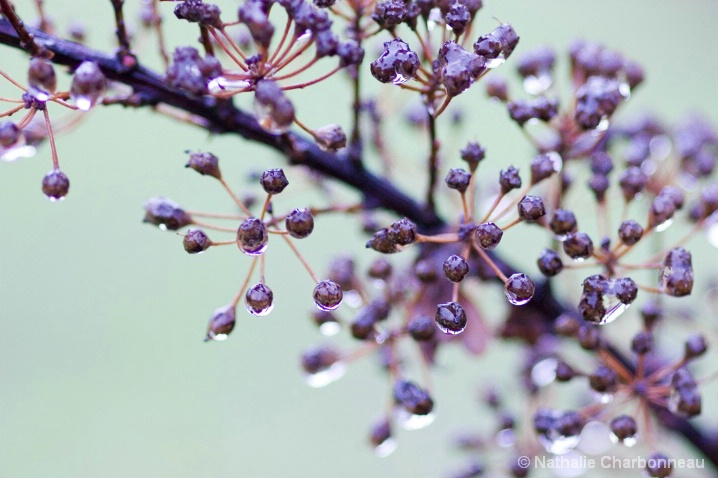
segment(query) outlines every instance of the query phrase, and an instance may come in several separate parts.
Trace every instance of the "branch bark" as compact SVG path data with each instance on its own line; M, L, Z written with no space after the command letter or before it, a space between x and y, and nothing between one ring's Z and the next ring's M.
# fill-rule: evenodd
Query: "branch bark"
M264 130L252 116L235 107L230 100L217 100L207 97L195 97L169 86L161 76L139 65L129 65L122 61L121 55L117 57L98 52L83 45L51 36L37 30L27 29L37 46L53 53L52 62L75 69L84 61L95 61L108 79L127 85L135 91L138 100L133 106L152 106L163 103L203 118L212 132L237 134L250 141L258 142L283 154L291 164L298 164L348 185L361 193L368 208L380 207L411 219L425 234L440 230L446 225L438 215L401 191L389 181L368 171L355 161L351 161L346 154L335 154L322 151L314 142L296 134L274 135ZM660 421L668 428L681 435L718 469L718 437L714 431L700 429L689 421L674 415L663 407L654 411ZM559 314L570 310L556 299L547 282L538 283L534 299L523 308L527 316L536 315L550 325ZM0 44L20 49L28 49L27 39L22 39L9 19L0 17ZM507 276L515 272L515 268L494 253L491 258Z

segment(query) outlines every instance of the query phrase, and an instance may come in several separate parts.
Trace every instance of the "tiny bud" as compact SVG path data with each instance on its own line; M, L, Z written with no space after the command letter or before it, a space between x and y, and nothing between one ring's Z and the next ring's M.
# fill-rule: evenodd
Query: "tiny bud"
M198 254L203 252L209 248L212 244L212 242L204 231L200 229L189 229L183 239L184 250L190 254Z
M589 377L589 385L594 390L601 393L609 393L615 390L618 384L618 376L612 369L604 365L600 365Z
M499 183L500 183L502 193L505 194L514 189L520 188L522 184L518 169L510 165L509 168L500 171Z
M653 349L654 344L653 333L646 331L641 331L635 335L632 339L631 345L631 349L634 353L639 355L643 355L649 352Z
M639 241L643 235L644 231L643 227L634 220L628 220L621 223L619 227L618 233L619 237L623 243L629 246L635 245Z
M464 170L460 168L451 169L445 178L445 182L449 188L459 191L460 193L464 193L468 188L471 178L471 174Z
M435 321L428 316L417 316L410 321L407 327L408 332L415 341L420 342L431 340L434 336L437 327Z
M443 264L444 275L452 282L461 282L469 272L469 266L466 260L462 257L454 254L448 257Z
M186 212L175 202L163 197L149 198L145 203L144 207L146 214L143 221L157 226L164 230L177 230L187 225L191 224L192 220L191 216Z
M261 282L248 288L245 294L245 305L248 312L255 316L264 316L269 314L272 310L274 306L273 301L273 293L271 289Z
M213 340L218 341L224 341L232 331L235 325L235 309L233 305L229 305L215 310L210 319L206 336L205 341Z
M574 259L585 259L589 257L593 254L593 244L590 238L586 233L580 232L576 232L568 235L563 243L563 250L568 256Z
M467 318L463 307L457 302L446 302L438 305L435 317L435 320L440 330L446 334L455 335L463 332L467 324Z
M534 294L535 290L535 286L533 282L526 274L521 273L517 273L510 276L506 281L504 285L504 291L507 298L511 304L518 306L524 305L530 301Z
M417 226L407 218L403 218L391 224L387 229L387 235L389 240L394 243L401 246L406 246L416 241Z
M558 236L564 236L577 230L577 221L573 212L565 209L557 209L553 214L549 224L550 229Z
M296 208L288 214L285 220L285 227L290 236L299 239L308 237L312 232L314 228L314 218L309 209L305 208Z
M627 439L631 439L635 437L637 433L637 425L635 420L633 417L626 415L620 415L611 420L610 425L611 431L618 441L622 442Z
M540 197L525 195L518 204L518 214L521 219L527 221L536 221L547 213L546 212L543 201Z
M490 222L481 224L475 229L475 243L485 250L493 250L500 242L504 232L494 223Z
M559 254L555 251L550 249L544 249L541 253L537 262L539 270L547 277L552 277L561 272L564 266Z
M313 294L314 301L317 307L322 310L333 310L338 308L343 298L343 293L341 287L331 280L325 280L318 283L315 288Z
M262 254L266 249L268 245L268 234L266 226L260 219L254 217L250 217L242 221L237 230L236 239L237 246L244 254L252 256L257 256Z
M369 277L380 280L387 280L391 276L392 270L392 265L386 260L381 258L374 261L371 265L368 272Z
M56 92L57 80L53 65L48 61L42 58L34 58L30 60L30 65L28 71L28 83L31 89L34 90L33 94L39 101L47 101L52 93Z
M210 152L198 152L196 153L191 153L188 161L185 167L193 169L202 175L207 175L221 180L221 172L218 165L218 158Z
M52 201L58 201L63 199L69 193L70 182L66 175L59 170L56 169L49 172L43 177L42 184L42 192Z
M318 144L323 150L328 151L335 152L345 147L347 142L347 137L341 126L335 124L331 124L316 129L314 132L314 136Z
M695 334L690 336L686 339L685 346L684 359L689 360L695 358L702 355L707 351L708 345L706 340L704 336L700 334Z
M106 78L96 63L84 60L74 72L70 91L77 107L82 111L87 111L93 107L100 99L104 93L106 88Z
M394 384L393 394L395 403L413 415L428 415L433 410L433 401L428 392L409 381L405 380L399 380Z
M264 171L260 178L260 183L265 192L272 195L280 194L288 185L289 183L284 173L283 169L279 168L266 170Z

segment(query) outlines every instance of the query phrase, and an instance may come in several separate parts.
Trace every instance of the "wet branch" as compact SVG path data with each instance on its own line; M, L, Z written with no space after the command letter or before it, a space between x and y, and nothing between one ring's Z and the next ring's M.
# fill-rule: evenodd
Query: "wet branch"
M17 17L6 13L5 18L0 18L0 44L27 50L33 55L38 49L53 52L52 62L75 69L83 61L95 61L108 79L130 86L135 92L132 101L118 103L130 106L154 106L165 104L201 118L206 122L207 129L215 133L229 133L239 135L250 141L261 143L283 154L291 164L303 165L314 171L330 177L355 189L363 195L365 206L371 208L383 208L410 219L426 234L441 230L445 225L441 218L395 187L393 183L360 167L345 154L340 155L322 151L314 142L296 134L274 135L263 129L252 116L235 107L230 100L218 100L208 97L196 97L171 87L157 74L140 66L129 67L116 57L95 51L85 46L51 36L36 30L26 29ZM711 430L702 430L687 420L673 415L665 408L653 410L664 425L688 441L718 469L718 436ZM537 316L548 325L560 314L570 309L560 303L552 293L548 282L538 282L534 299L521 309L525 317ZM492 260L508 276L516 269L495 254L491 254ZM7 0L0 0L3 13L12 8ZM436 178L429 183L432 191ZM432 147L432 156L437 155Z

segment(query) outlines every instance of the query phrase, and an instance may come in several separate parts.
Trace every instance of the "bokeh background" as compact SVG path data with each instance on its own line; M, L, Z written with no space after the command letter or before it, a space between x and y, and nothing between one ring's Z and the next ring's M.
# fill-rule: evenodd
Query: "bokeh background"
M477 361L459 349L443 353L435 376L437 419L427 430L398 433L399 447L393 455L379 460L367 444L368 429L385 408L388 389L385 377L372 359L353 364L343 379L321 390L305 386L297 358L308 345L324 341L310 321L312 283L281 242L271 245L267 261L267 281L276 294L276 308L270 316L258 319L240 312L236 330L225 343L202 343L209 313L232 298L249 264L234 248L221 248L197 257L185 255L178 237L142 224L142 204L149 196L166 195L191 209L231 211L231 204L216 184L184 169L185 150L211 150L221 158L225 175L241 192L259 192L258 186L247 178L251 172L283 165L280 157L234 137L210 137L206 132L147 111L112 107L92 112L78 129L57 139L60 162L73 183L69 197L56 205L40 194L40 179L50 167L50 150L45 144L34 158L0 165L0 472L1 478L164 477L442 476L460 464L463 456L452 447L452 437L460 430L486 430L488 421L475 401L483 384L504 382L516 369L505 366L520 350L512 344L492 348L487 356ZM647 80L620 114L652 110L671 123L697 109L718 125L717 1L567 1L487 0L476 25L476 33L493 29L497 19L512 23L522 37L515 56L541 44L557 47L563 73L568 42L577 37L600 41L645 65ZM485 144L491 161L526 165L531 152L503 109L485 99L481 85L456 100L464 115L463 123L441 129L447 145L444 168L459 165L455 150L469 138ZM360 269L376 256L362 247L365 240L355 217L319 219L314 235L298 245L320 272L336 253L354 253ZM87 26L89 42L106 52L112 49L112 13L109 1L44 1L60 32L79 19ZM406 183L418 179L425 154L415 132L397 120L410 106L411 95L393 90L385 97L393 150ZM291 95L304 122L316 126L336 121L347 126L348 84L339 78L323 86ZM274 204L281 210L324 203L300 171L288 169L291 186ZM26 62L21 54L0 47L0 68L23 79ZM170 45L189 44L197 37L195 28L171 21ZM153 38L134 31L139 42L153 58ZM696 243L709 264L718 265L714 249ZM33 1L15 0L20 13L33 17ZM162 14L172 21L172 3L162 4ZM509 76L514 68L510 61L495 73ZM139 2L127 1L133 19ZM224 11L234 11L235 2L224 2ZM13 91L3 82L0 90L5 96ZM351 193L339 191L339 197L352 199Z

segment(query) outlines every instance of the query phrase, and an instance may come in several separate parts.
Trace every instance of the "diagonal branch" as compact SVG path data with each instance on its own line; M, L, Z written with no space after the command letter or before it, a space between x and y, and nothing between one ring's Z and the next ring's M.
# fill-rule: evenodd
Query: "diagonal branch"
M293 164L302 165L347 185L362 193L367 207L380 207L411 219L425 233L440 230L445 226L442 219L394 186L391 182L368 171L355 161L351 161L347 156L325 152L310 140L296 134L274 135L263 129L254 117L235 107L230 100L218 100L208 97L195 97L168 85L161 76L141 66L129 66L119 58L95 51L82 45L55 37L33 29L22 29L19 34L11 17L0 18L0 44L20 49L27 49L27 35L41 48L53 53L52 62L75 69L84 61L95 61L108 79L130 86L135 92L133 106L151 106L166 104L202 118L206 121L207 127L211 132L237 134L248 140L260 143L280 152ZM711 430L702 430L687 420L674 415L664 408L654 410L662 423L672 431L684 437L718 469L718 436ZM534 299L522 309L525 313L524 318L536 316L548 326L562 313L571 310L556 300L547 282L538 283ZM507 276L516 269L493 253L491 258ZM7 0L0 0L0 5L8 4Z

